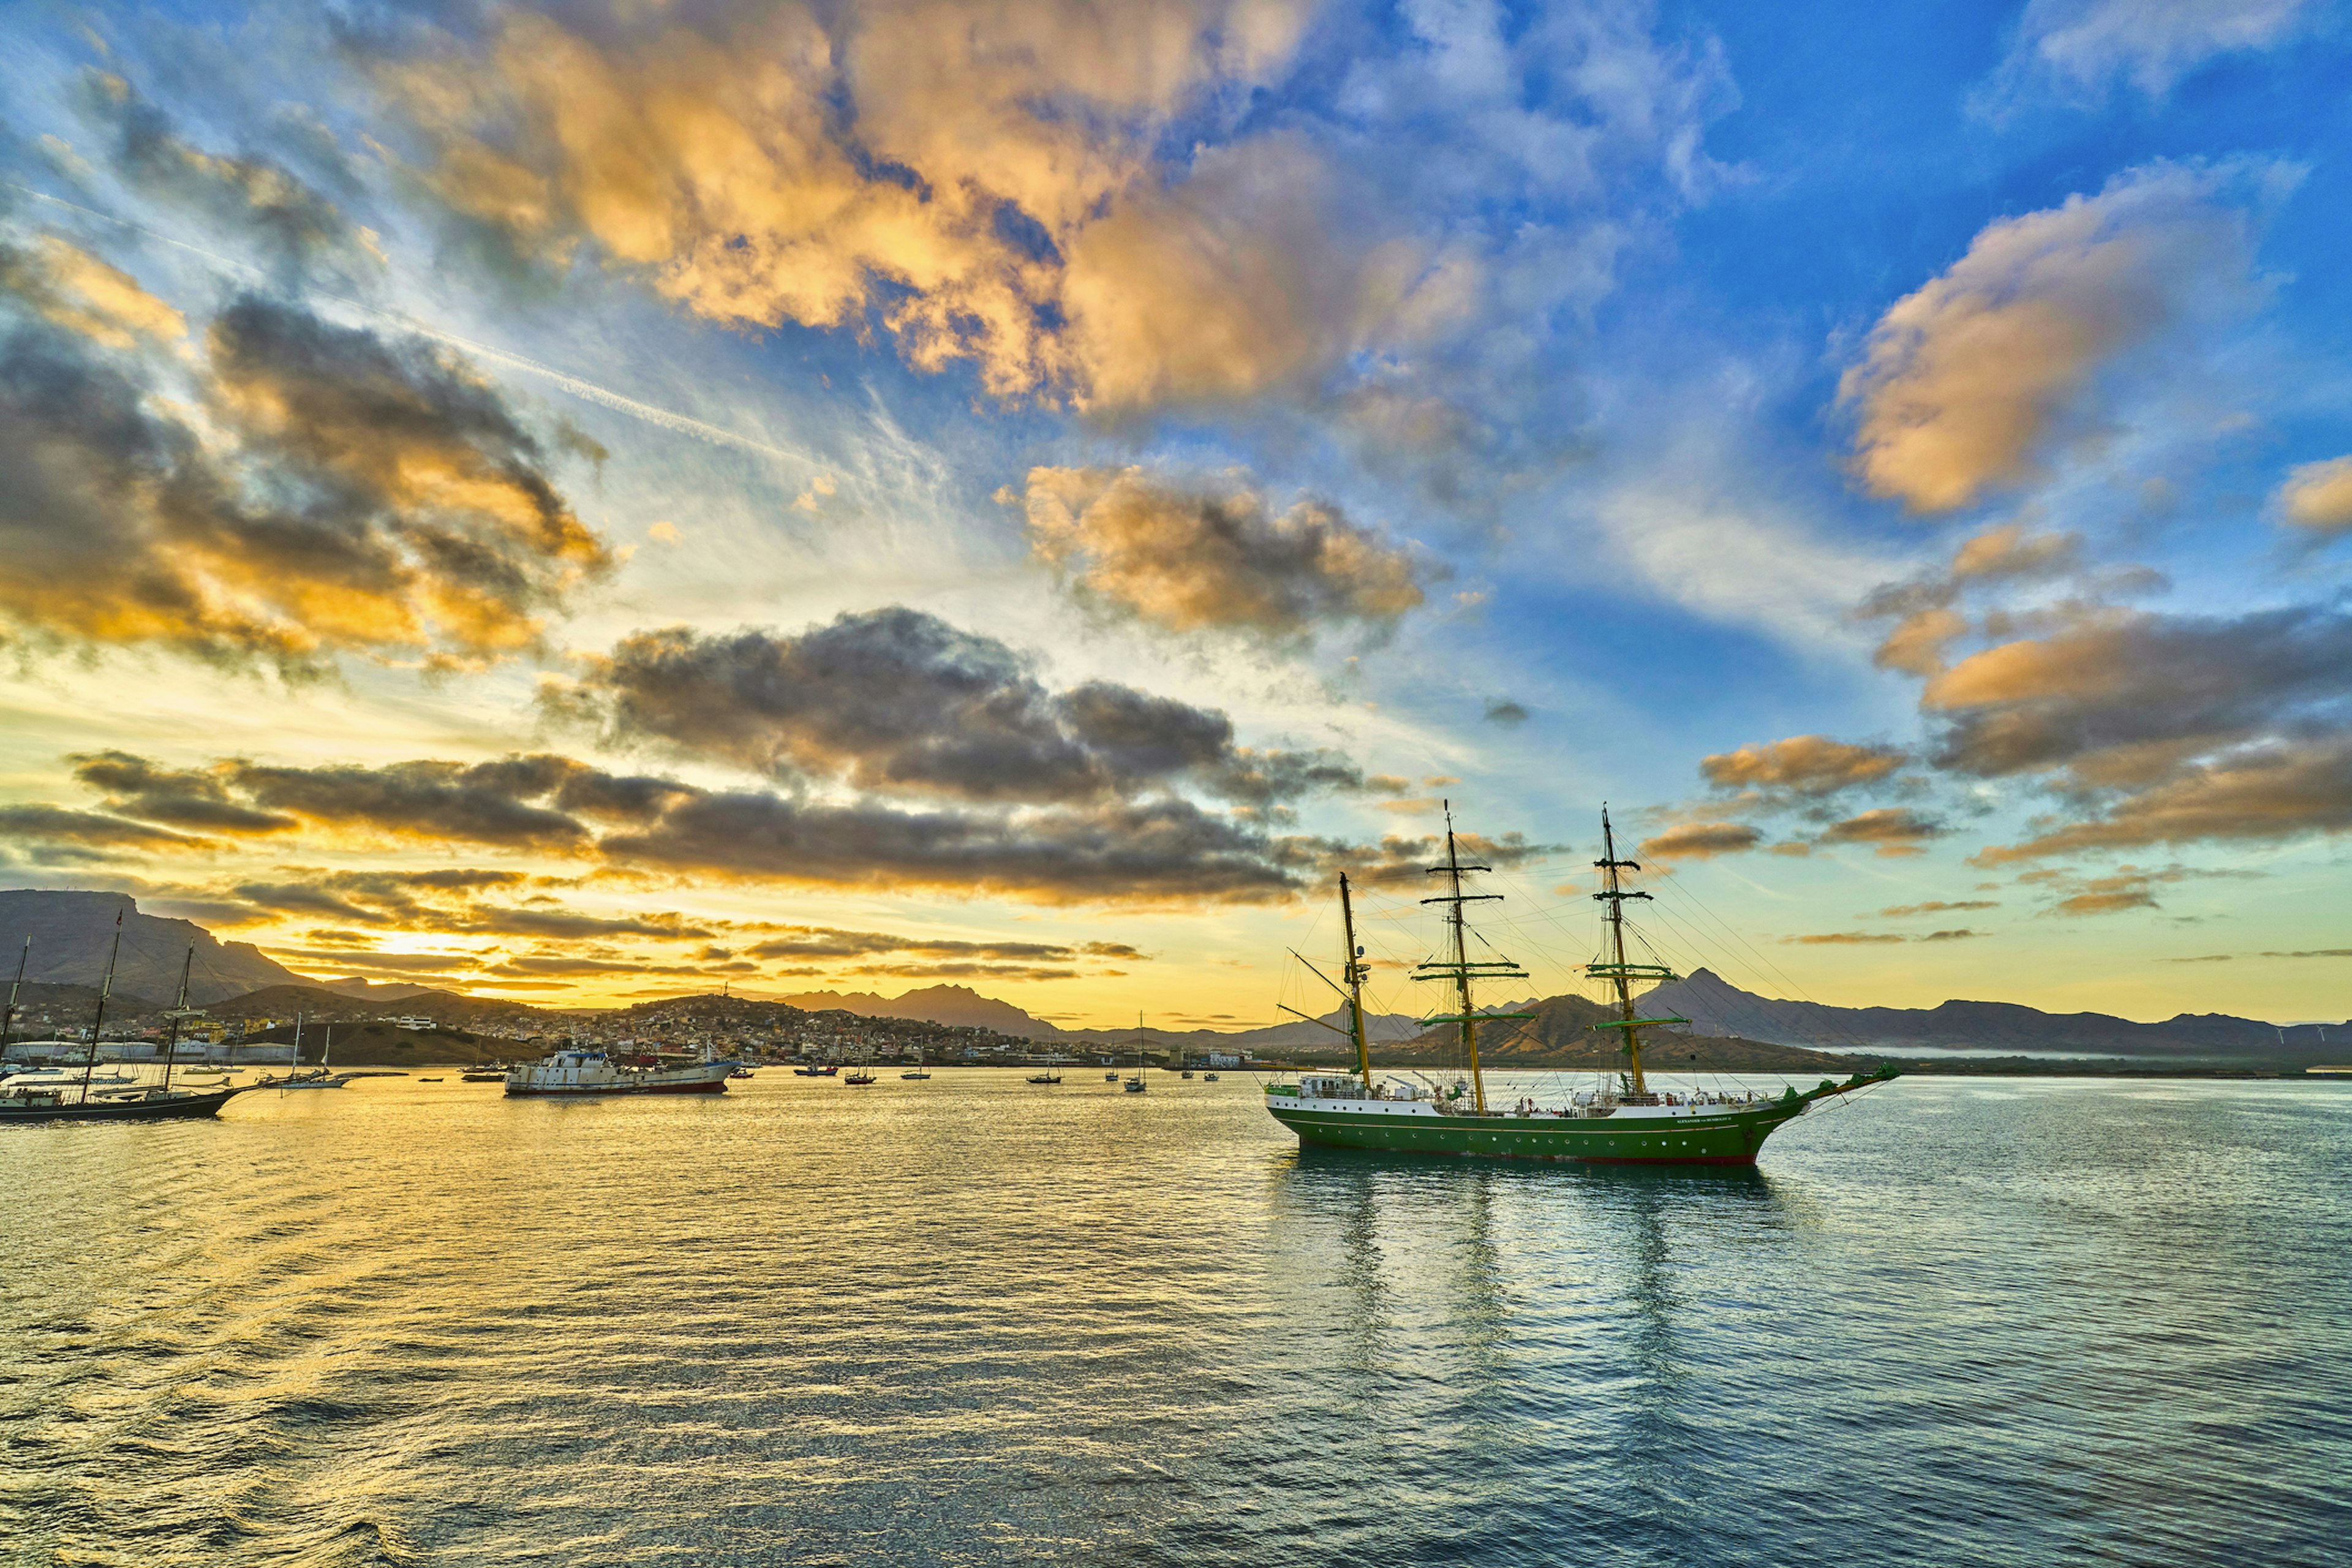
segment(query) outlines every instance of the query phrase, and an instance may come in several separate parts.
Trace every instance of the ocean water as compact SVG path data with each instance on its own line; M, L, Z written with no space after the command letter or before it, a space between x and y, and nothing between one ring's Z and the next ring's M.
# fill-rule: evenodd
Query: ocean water
M979 1068L859 1090L768 1071L720 1100L506 1102L496 1087L370 1080L341 1092L243 1097L216 1123L0 1130L0 1562L45 1564L1557 1564L2352 1563L2352 1084L1907 1079L1786 1128L1750 1173L1585 1169L1305 1152L1262 1112L1253 1083L1158 1080L1139 1098L1079 1071L1051 1090Z

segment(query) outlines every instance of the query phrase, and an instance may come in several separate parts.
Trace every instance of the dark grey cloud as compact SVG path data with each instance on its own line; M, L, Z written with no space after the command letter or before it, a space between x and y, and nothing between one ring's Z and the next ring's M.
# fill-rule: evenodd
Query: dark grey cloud
M199 850L214 847L210 840L116 816L35 804L0 806L0 837L38 846L59 846L102 851Z
M230 785L257 805L328 826L422 839L562 851L587 847L593 837L587 825L552 805L538 804L592 769L564 757L534 753L474 765L422 760L378 766L268 766L234 759L223 766Z
M614 744L653 742L775 775L839 778L866 790L991 802L1074 805L1130 797L1147 790L1188 785L1243 804L1273 805L1320 791L1360 789L1362 773L1337 752L1263 750L1239 746L1228 716L1104 680L1054 693L1036 677L1032 661L999 640L961 630L921 611L894 607L850 614L796 634L752 629L710 637L682 626L631 636L542 695L551 714L597 726Z
M257 809L231 799L226 780L216 772L167 769L129 752L111 751L69 755L75 778L88 788L109 795L105 808L121 815L184 827L236 834L269 834L291 830L299 823L290 816Z
M1529 710L1520 703L1507 699L1494 699L1487 702L1484 715L1486 721L1506 728L1515 728L1526 722L1530 716Z
M75 247L48 239L31 249L0 243L0 619L40 644L154 646L231 664L257 660L313 671L341 651L476 665L532 647L544 616L611 564L604 544L577 520L550 477L554 453L467 364L436 345L331 325L287 302L243 297L215 318L192 362L168 350L184 323L127 275Z
M912 959L1013 962L1071 962L1082 955L1140 958L1137 950L1119 944L1088 943L1076 946L1034 942L968 941L916 937L824 927L796 927L744 950L752 957L763 959L841 960L889 955Z

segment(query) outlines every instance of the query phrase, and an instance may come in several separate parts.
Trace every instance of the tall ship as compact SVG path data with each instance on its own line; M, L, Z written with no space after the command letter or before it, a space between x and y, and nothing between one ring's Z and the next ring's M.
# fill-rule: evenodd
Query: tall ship
M1629 961L1623 905L1650 896L1623 888L1620 873L1640 870L1639 863L1617 856L1605 806L1599 900L1603 907L1603 948L1583 972L1613 993L1615 1018L1595 1026L1617 1034L1623 1063L1598 1088L1547 1108L1526 1097L1505 1109L1490 1105L1479 1058L1480 1026L1528 1018L1531 1015L1477 1011L1473 995L1478 984L1530 978L1521 967L1478 939L1475 958L1466 907L1502 896L1465 890L1465 879L1492 869L1463 861L1448 802L1444 863L1427 868L1444 890L1421 901L1443 912L1440 950L1414 968L1413 979L1444 986L1448 1005L1420 1023L1457 1029L1462 1069L1453 1083L1431 1084L1376 1074L1370 1061L1362 994L1370 968L1356 940L1349 879L1339 878L1343 949L1340 983L1357 1061L1354 1074L1308 1074L1265 1088L1266 1109L1306 1144L1400 1152L1638 1164L1751 1165L1769 1135L1819 1103L1890 1080L1897 1071L1887 1066L1801 1090L1790 1085L1779 1093L1662 1090L1652 1084L1643 1066L1643 1030L1688 1023L1683 1017L1642 1016L1635 993L1679 978L1667 965Z
M511 1097L584 1098L639 1094L725 1093L729 1077L739 1064L730 1059L710 1059L673 1067L641 1067L619 1063L603 1050L562 1049L539 1061L512 1066L505 1076L505 1095Z
M87 1054L78 1075L68 1072L9 1075L0 1067L0 1124L176 1120L213 1116L249 1085L198 1089L172 1086L182 1022L197 1012L187 1005L188 980L194 952L192 945L184 961L177 1003L168 1015L172 1028L163 1050L161 1083L150 1084L135 1075L97 1074L106 1008L110 996L121 937L121 915L117 913L113 945L99 995ZM14 984L0 1012L0 1057L5 1057L31 942L27 937Z

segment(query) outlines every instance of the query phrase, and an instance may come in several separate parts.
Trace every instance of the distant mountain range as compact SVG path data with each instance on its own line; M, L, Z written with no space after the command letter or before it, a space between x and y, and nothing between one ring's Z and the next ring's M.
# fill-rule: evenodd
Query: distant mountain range
M1925 1049L1959 1049L2005 1055L2088 1053L2152 1058L2312 1058L2344 1054L2352 1045L2352 1024L2283 1026L2220 1015L2179 1015L2164 1022L2144 1024L2096 1013L2054 1015L2016 1004L1954 999L1929 1009L1847 1007L1766 998L1741 989L1702 968L1686 977L1655 988L1640 998L1643 1015L1687 1017L1692 1034L1735 1036L1834 1052L1895 1054Z

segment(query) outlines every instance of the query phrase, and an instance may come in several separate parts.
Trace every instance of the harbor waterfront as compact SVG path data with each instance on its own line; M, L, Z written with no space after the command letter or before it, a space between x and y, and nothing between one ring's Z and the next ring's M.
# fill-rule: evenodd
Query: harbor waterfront
M1033 1089L1013 1074L945 1068L857 1091L772 1068L719 1095L574 1102L504 1097L499 1085L362 1079L337 1095L243 1095L215 1121L9 1130L0 1165L19 1208L0 1294L0 1538L10 1563L1103 1563L1108 1564L2339 1563L2351 1516L2338 1492L2351 1464L2352 1087L2327 1083L1906 1079L1786 1125L1750 1168L1685 1170L1446 1160L1299 1148L1250 1079ZM1489 1073L1490 1093L1557 1098L1570 1075Z

